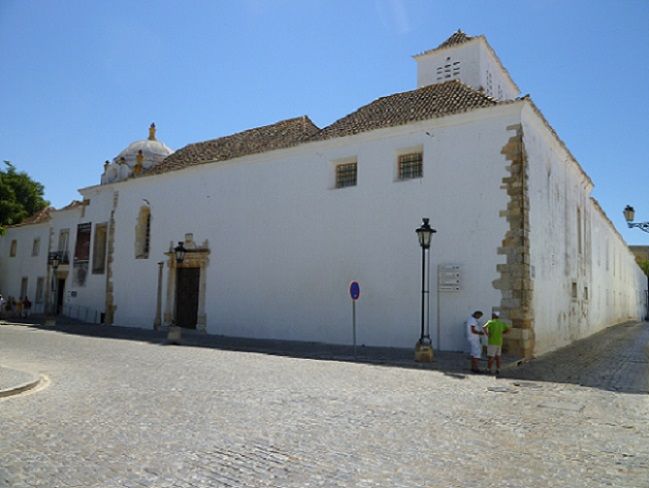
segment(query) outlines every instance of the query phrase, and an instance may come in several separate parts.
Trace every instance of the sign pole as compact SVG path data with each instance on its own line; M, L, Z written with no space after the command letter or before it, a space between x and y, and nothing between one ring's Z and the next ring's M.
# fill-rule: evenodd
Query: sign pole
M358 282L352 281L349 286L349 290L352 301L352 307L353 329L353 347L354 359L357 360L356 337L356 302L360 296L360 286Z
M352 300L353 310L353 341L354 355L354 359L358 358L357 357L356 344L356 300Z
M437 348L438 354L441 350L441 327L440 318L441 314L440 309L440 279L439 272L438 270L438 275L436 295L437 302L436 307L437 335ZM437 269L439 270L439 265Z

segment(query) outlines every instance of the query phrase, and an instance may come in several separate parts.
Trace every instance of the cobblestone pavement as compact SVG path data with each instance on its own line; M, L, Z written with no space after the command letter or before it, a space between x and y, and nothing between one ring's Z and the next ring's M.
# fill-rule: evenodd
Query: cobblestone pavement
M628 327L624 335L581 359L573 352L562 369L559 357L542 359L510 373L522 378L497 378L339 361L331 361L187 346L166 346L150 341L87 336L15 325L0 325L0 361L2 365L47 376L49 386L0 400L0 485L4 487L178 487L526 487L649 487L649 398L638 379L614 392L625 371L647 378L647 323ZM567 377L556 382L544 375L553 370ZM610 374L588 383L587 376L609 370ZM627 358L627 365L619 370L617 360Z
M548 354L538 361L533 361L521 368L513 369L507 373L508 377L532 380L548 379L554 382L569 383L628 393L649 393L649 322L633 322L609 328L586 339L575 342L570 346Z

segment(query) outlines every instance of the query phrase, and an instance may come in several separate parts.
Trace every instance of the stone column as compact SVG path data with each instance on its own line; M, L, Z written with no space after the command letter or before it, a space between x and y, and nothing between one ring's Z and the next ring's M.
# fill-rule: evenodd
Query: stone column
M175 283L176 269L175 260L173 256L173 250L169 255L168 265L169 267L167 281L167 297L165 307L165 311L163 319L165 327L171 325L174 318L175 294Z
M157 288L157 292L156 313L153 326L155 330L159 330L161 326L161 314L162 286L163 270L164 262L158 262L158 273Z
M197 323L196 327L198 331L206 332L206 328L207 320L205 311L206 281L206 259L201 259L200 264L199 289L198 305L197 318Z

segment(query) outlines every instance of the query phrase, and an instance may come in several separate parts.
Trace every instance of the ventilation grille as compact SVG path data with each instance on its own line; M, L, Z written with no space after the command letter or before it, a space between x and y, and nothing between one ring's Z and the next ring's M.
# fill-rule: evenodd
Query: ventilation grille
M436 68L436 81L444 81L450 79L459 77L460 73L460 61L453 62L450 58L447 58L446 63Z

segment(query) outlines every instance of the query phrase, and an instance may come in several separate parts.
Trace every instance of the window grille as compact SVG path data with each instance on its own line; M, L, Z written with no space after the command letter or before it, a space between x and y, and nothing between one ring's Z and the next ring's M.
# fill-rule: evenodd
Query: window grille
M356 186L357 182L357 163L355 162L350 163L340 164L336 165L336 188L340 188L352 186Z
M138 217L135 233L135 259L146 259L149 257L150 245L151 217L150 208L143 206L140 210Z
M423 152L415 152L417 153L412 153L400 155L398 161L398 171L400 180L416 178L421 178L423 175Z
M144 245L144 253L147 257L148 256L150 249L150 242L151 220L151 214L149 213L146 218L145 238Z

